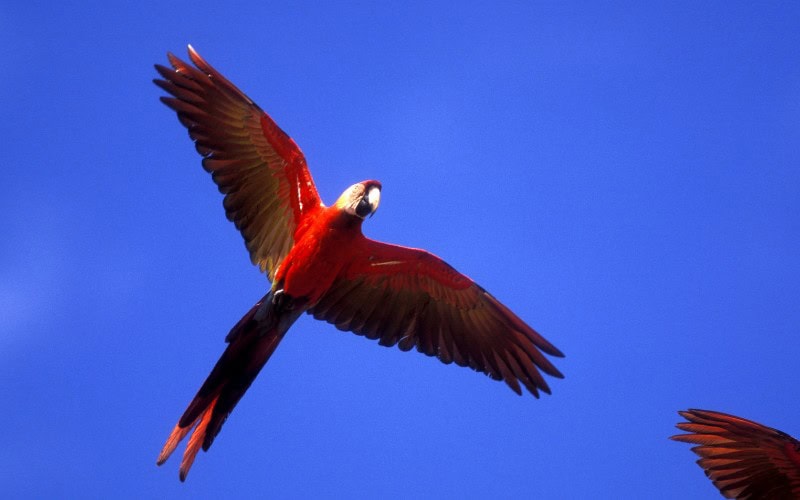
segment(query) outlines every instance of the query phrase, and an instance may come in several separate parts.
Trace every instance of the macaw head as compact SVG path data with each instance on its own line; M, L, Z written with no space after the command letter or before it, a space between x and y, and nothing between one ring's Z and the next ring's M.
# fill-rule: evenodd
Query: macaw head
M372 216L379 206L381 186L380 182L373 180L367 180L353 185L346 189L333 206L363 220L368 216Z

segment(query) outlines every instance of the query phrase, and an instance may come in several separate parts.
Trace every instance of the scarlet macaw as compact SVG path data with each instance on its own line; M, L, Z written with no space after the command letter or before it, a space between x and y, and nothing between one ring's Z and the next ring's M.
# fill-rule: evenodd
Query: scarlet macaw
M519 395L523 384L537 399L539 391L551 393L539 370L558 378L564 377L542 353L563 358L562 353L476 283L427 251L372 241L361 234L362 221L378 209L382 184L372 179L349 186L330 208L322 204L300 148L255 103L206 62L189 45L189 56L195 67L168 53L171 68L155 65L162 78L153 81L172 96L160 99L176 112L203 158L202 164L223 194L226 215L242 233L252 262L265 272L272 284L270 291L235 325L225 339L228 346L171 433L157 461L160 466L193 428L180 468L180 478L183 482L200 448L208 450L224 422L292 324L304 311L349 331L407 351L413 348L443 361L469 367L508 384Z
M676 428L691 433L672 436L673 440L696 444L691 450L701 457L697 462L714 484L726 498L745 499L800 499L800 442L783 432L743 418L714 411L691 409L677 412L689 422L679 422Z

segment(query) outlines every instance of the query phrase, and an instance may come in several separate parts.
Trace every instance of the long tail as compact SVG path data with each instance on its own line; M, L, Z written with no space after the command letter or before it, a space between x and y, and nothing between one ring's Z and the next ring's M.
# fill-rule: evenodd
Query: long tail
M302 308L285 308L286 301L280 301L280 306L273 303L271 292L253 306L250 310L232 329L226 338L228 346L170 434L157 460L158 465L163 464L175 450L180 442L194 429L184 453L179 472L180 481L184 481L193 462L201 447L204 451L208 450L228 416L249 387L271 355L288 329L302 312Z

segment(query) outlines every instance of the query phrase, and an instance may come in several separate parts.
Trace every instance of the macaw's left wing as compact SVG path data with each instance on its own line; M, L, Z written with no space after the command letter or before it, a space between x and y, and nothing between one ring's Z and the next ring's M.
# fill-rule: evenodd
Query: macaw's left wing
M549 394L551 390L538 370L559 378L564 377L544 355L563 357L562 353L481 287L437 257L425 251L382 243L364 238L353 247L353 259L342 276L335 281L331 288L309 311L316 318L330 322L340 329L375 339L383 346L397 345L404 352L414 348L445 363L455 363L484 373L496 380L504 380L516 393L521 394L520 382L537 398L540 390Z
M677 412L688 421L677 423L678 429L690 433L672 436L673 440L700 445L691 449L700 457L698 463L715 485L726 498L800 498L800 442L783 432L743 418L714 411L692 409Z
M160 99L176 112L180 121L187 129L203 159L202 164L225 196L223 202L227 217L233 221L243 236L252 261L273 280L278 267L294 243L295 232L305 218L322 206L321 201L301 150L291 138L255 103L207 62L189 46L189 56L194 66L168 53L171 68L155 65L162 78L153 81L172 96Z

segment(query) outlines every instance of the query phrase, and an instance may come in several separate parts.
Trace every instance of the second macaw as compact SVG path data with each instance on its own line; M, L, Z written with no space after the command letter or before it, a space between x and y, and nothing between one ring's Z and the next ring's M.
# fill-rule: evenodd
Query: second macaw
M203 158L202 163L224 195L224 209L243 236L252 262L266 273L272 285L270 291L247 312L226 337L227 348L173 430L158 458L159 465L166 461L182 439L193 430L180 466L180 478L183 482L200 448L208 450L227 418L295 320L304 312L387 346L416 350L445 362L468 367L503 381L520 395L522 385L536 397L540 391L551 392L539 370L555 377L563 377L543 353L559 357L563 354L485 290L439 258L425 251L366 239L360 228L364 220L378 209L382 184L372 179L353 184L329 207L322 203L300 148L265 112L189 47L189 55L194 67L168 53L171 68L155 65L162 78L154 82L172 96L160 99L176 112Z
M677 428L688 433L670 437L674 440L699 445L691 448L700 458L697 462L725 498L736 499L800 499L800 441L781 431L741 417L709 410L691 409L677 412L687 421L678 423Z

